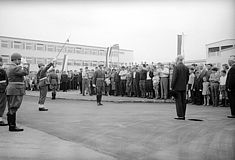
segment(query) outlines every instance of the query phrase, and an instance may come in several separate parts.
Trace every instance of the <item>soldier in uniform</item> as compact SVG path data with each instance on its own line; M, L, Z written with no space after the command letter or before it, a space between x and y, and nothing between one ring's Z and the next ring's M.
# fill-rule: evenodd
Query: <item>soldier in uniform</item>
M7 101L6 93L6 89L8 82L6 71L2 68L3 65L2 58L0 55L0 126L7 126L8 124L3 121L2 117L4 113L6 106L6 99Z
M46 97L48 90L48 86L49 82L47 77L47 73L48 69L54 65L54 63L52 62L50 63L45 67L46 66L42 63L38 64L39 70L37 74L38 75L39 87L40 94L38 103L39 105L39 111L48 111L48 109L44 107L44 102L45 104Z
M51 69L51 71L49 75L50 88L52 91L52 99L55 99L56 97L56 92L58 84L58 77L56 73L55 74L55 69Z
M93 87L97 88L96 89L97 97L96 95L97 101L97 105L100 106L104 104L101 103L102 97L102 92L104 91L104 87L105 73L103 69L102 70L103 65L99 65L99 68L95 71L93 79Z
M16 124L16 113L18 109L19 109L23 99L23 95L25 94L25 89L24 76L28 75L29 73L29 66L20 66L21 62L21 55L18 53L13 53L11 56L11 62L6 70L8 79L8 85L6 89L7 98L8 104L8 109L7 118L9 126L9 131L16 132L23 131L23 129L17 127Z

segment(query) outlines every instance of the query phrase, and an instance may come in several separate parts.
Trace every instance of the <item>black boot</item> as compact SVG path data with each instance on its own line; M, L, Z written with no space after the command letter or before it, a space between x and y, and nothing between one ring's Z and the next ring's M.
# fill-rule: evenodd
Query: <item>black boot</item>
M55 94L56 93L52 92L52 99L55 99Z
M9 131L14 132L19 132L24 130L25 129L18 128L16 125L16 113L12 114L14 115L8 114L7 113L7 118L9 126Z
M104 105L101 103L102 96L103 95L98 95L98 106Z

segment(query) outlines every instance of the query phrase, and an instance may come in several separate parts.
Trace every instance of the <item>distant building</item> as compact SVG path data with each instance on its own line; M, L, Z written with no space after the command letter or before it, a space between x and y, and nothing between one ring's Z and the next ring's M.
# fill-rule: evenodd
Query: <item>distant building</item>
M5 64L10 62L10 55L15 52L20 53L26 60L30 65L30 71L34 71L38 70L38 64L41 63L47 64L53 59L55 58L62 48L64 43L47 41L27 39L10 37L0 36L0 54L3 58ZM90 68L94 68L100 64L105 64L106 59L107 47L87 46L86 45L72 44L66 44L58 58L56 69L61 70L63 61L64 54L68 54L68 70L77 70L86 66ZM116 67L120 65L131 65L133 61L133 50L119 49L113 48L111 54L110 53L109 64L112 66Z
M202 64L205 65L206 63L206 59L199 59L195 60L189 60L185 61L185 65L188 66L195 64L200 65L198 64Z
M207 63L211 63L216 66L219 67L221 67L222 64L228 63L228 60L231 55L235 55L235 39L228 39L224 40L212 43L206 45L206 61Z

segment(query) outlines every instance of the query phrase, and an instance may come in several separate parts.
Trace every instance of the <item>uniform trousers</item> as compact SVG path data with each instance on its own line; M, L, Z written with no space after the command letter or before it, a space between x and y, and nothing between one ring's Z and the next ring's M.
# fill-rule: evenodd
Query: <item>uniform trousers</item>
M39 89L40 93L39 100L38 104L43 105L45 102L48 90L48 86L47 85L45 86L40 86Z
M15 114L20 107L23 99L23 95L7 95L8 109L8 113L11 115Z
M1 93L0 91L0 117L2 117L4 113L6 107L6 103L7 97L5 92Z

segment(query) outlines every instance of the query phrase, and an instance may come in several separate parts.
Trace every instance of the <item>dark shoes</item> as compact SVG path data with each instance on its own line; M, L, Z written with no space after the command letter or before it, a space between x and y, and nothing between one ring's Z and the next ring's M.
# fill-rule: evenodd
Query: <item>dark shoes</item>
M226 116L229 118L235 118L235 115L230 115L232 116Z
M3 121L0 121L0 126L8 126L8 124Z
M185 117L178 117L176 118L173 119L180 120L185 120Z
M25 130L17 127L18 126L12 125L14 126L9 126L9 131L14 132L20 132Z
M97 103L97 106L102 106L104 104L100 103Z
M39 108L39 111L48 111L48 109L43 107L44 108Z

